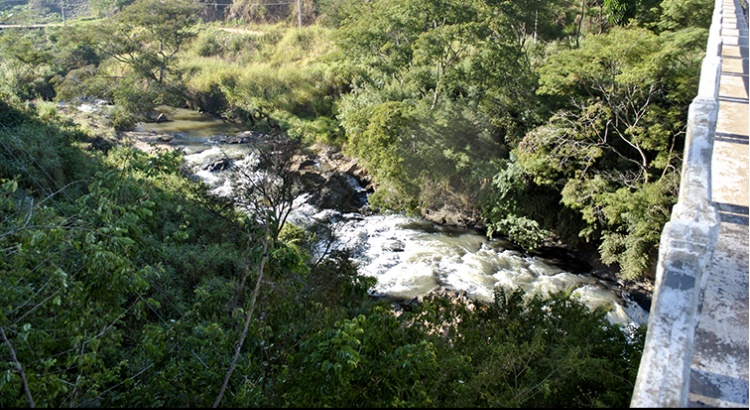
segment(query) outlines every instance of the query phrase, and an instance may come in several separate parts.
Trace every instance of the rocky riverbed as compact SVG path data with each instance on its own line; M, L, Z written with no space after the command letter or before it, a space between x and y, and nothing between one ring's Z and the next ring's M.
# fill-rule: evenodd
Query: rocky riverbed
M378 276L380 283L373 294L391 295L402 301L414 300L427 293L455 294L481 300L487 298L494 286L501 283L521 285L531 291L552 291L574 286L584 300L588 299L592 304L611 304L612 321L645 323L650 306L651 286L650 281L624 282L617 279L616 270L600 263L595 249L570 250L554 244L527 255L513 244L498 238L491 241L485 238L475 216L456 209L425 210L421 218L410 219L402 216L384 216L370 209L367 198L377 187L357 160L346 156L336 148L319 145L297 149L289 158L289 168L298 178L305 193L298 203L298 217L325 223L330 230L339 230L338 235L348 238L349 244L340 241L339 246L354 246L360 252L358 262L365 274ZM142 124L134 131L119 132L101 139L98 144L128 144L143 151L179 149L185 153L187 162L195 174L209 184L217 195L232 195L228 176L233 167L255 146L272 143L275 137L246 130L238 131L233 124L223 133L221 119L206 118L210 125L200 124L196 133L181 119L177 130L170 129L170 122ZM86 116L89 121L96 121L96 105L91 109L78 110L78 116ZM190 122L203 119L194 112L188 112Z

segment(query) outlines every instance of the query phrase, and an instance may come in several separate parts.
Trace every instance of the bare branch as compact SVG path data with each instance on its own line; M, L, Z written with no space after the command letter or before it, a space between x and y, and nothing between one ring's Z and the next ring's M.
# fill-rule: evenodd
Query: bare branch
M220 392L212 406L212 408L217 408L219 405L225 393L229 381L238 361L240 353L248 332L251 319L253 314L263 275L266 262L268 259L269 233L270 234L268 224L266 224L266 235L263 242L263 254L258 271L258 276L254 290L249 310L247 314L242 334L236 348L234 356L230 367L225 376Z
M0 327L0 336L2 337L3 341L8 347L10 351L12 361L13 361L20 376L22 381L23 388L29 402L30 408L34 408L35 404L27 381L25 373L21 364L18 360L14 349L12 345L6 336L4 329L1 325Z

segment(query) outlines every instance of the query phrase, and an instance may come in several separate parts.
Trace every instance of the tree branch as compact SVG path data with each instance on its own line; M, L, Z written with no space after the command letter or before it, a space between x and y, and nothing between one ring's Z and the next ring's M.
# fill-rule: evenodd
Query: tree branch
M3 341L8 347L10 351L11 358L16 367L17 371L18 371L22 381L23 388L29 402L30 408L34 408L35 404L27 381L26 376L21 364L18 360L14 349L12 345L9 341L6 335L2 326L0 326L0 336L2 337Z
M263 255L261 259L258 276L252 298L250 308L247 314L242 334L239 342L236 348L234 356L230 367L225 376L220 392L212 406L212 408L217 408L219 405L225 393L225 391L231 376L236 366L240 353L248 332L250 323L260 288L265 265L268 259L269 237L270 233L268 224L266 224L265 231L265 237L263 241Z

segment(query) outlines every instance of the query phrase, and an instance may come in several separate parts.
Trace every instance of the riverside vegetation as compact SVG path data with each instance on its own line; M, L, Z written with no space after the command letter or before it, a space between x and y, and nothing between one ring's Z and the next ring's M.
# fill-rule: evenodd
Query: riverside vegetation
M0 406L205 407L209 406L464 407L628 407L639 361L644 329L625 332L563 292L542 300L511 289L497 289L493 303L480 305L431 297L396 316L388 302L367 297L373 279L360 275L345 253L334 252L310 262L311 233L284 222L291 200L289 185L261 181L244 186L234 203L208 195L204 186L183 173L180 152L144 153L117 143L115 133L65 117L55 102L98 97L114 104L109 127L122 131L149 119L155 107L161 104L202 110L302 144L330 144L359 159L377 184L372 206L422 214L452 208L492 235L502 234L530 251L552 240L572 246L595 245L603 262L616 267L622 280L648 278L655 262L660 232L676 199L687 108L696 91L713 3L705 0L467 1L441 0L330 0L263 6L253 1L94 0L69 2L94 13L52 28L0 31L0 357ZM0 7L5 22L28 22L35 6L54 22L54 2L37 1ZM268 158L284 176L284 164L270 152ZM228 20L207 22L220 8Z

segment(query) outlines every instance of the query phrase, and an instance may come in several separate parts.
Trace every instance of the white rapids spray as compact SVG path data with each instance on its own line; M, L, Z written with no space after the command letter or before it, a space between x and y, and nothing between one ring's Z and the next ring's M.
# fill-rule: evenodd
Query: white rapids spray
M591 308L602 306L608 311L607 317L611 323L641 325L648 321L648 313L633 302L622 299L595 278L566 272L535 257L524 255L516 251L498 248L495 243L482 235L471 231L439 227L425 220L396 214L363 216L358 214L340 214L335 211L320 211L304 203L303 197L291 222L304 225L312 221L332 223L336 238L332 248L350 250L352 258L358 265L361 274L377 278L377 283L371 290L371 294L401 299L413 299L441 288L464 292L473 299L485 302L492 300L495 287L521 288L529 295L571 290L573 296Z

